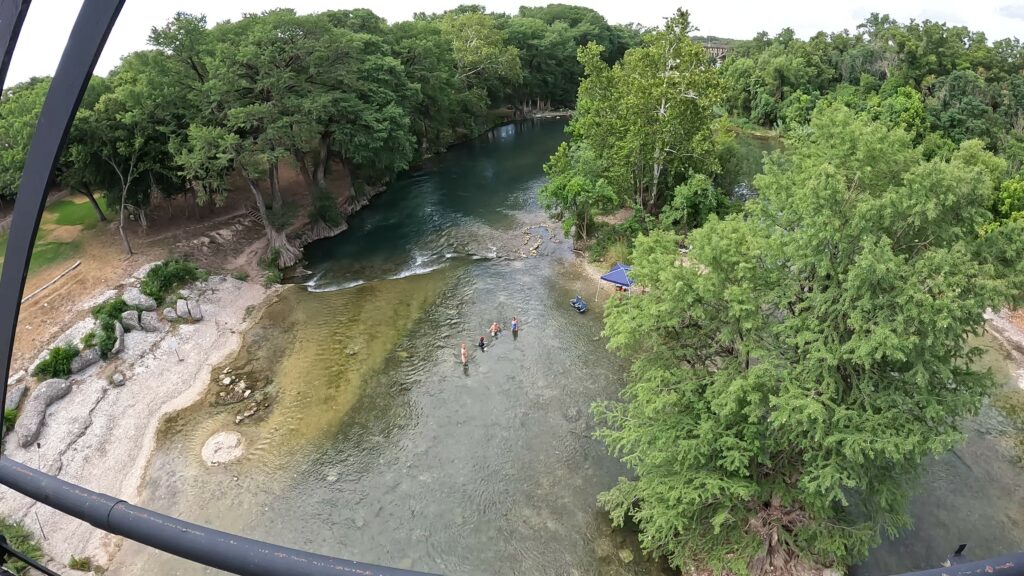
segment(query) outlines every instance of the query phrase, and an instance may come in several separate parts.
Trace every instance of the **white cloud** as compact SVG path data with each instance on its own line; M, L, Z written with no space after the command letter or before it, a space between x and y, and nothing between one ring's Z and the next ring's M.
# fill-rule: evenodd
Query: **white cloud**
M1008 5L1000 7L999 12L1001 15L1009 18L1024 20L1024 5Z
M691 12L691 19L703 34L747 39L763 29L773 34L785 27L792 27L799 37L807 37L821 30L832 32L852 30L871 12L888 13L902 21L927 18L965 25L984 32L991 40L1019 34L1019 19L1024 18L1024 5L1005 5L1006 0L903 0L896 2L853 0L779 0L773 3L757 0L638 0L627 2L617 0L579 0L575 3L596 9L614 23L638 22L647 25L658 25L680 5ZM129 0L126 5L97 66L97 73L106 74L127 52L145 48L150 28L164 23L177 11L206 13L210 22L239 18L243 12L258 12L281 6L291 7L302 13L331 9L369 7L390 21L410 18L417 11L442 11L472 0L397 0L385 2L360 0ZM7 85L35 76L53 74L82 0L34 0L11 65ZM520 5L543 5L556 0L473 0L495 11L516 12Z

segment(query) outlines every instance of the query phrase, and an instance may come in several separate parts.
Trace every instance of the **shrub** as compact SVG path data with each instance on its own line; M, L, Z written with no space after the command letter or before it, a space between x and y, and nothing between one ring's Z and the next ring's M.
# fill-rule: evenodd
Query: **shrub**
M18 417L18 410L15 408L5 408L3 416L3 435L6 435L7 432L13 429Z
M101 573L100 567L95 565L90 557L77 557L72 555L68 563L68 568L74 570L84 572L92 572Z
M267 208L267 215L268 223L276 230L283 230L290 226L294 220L296 213L296 207L291 204L285 204L276 210Z
M335 228L340 227L344 222L343 216L338 206L336 197L328 191L322 188L318 188L314 193L312 210L309 219L314 220L318 219L328 226Z
M83 346L87 347L95 345L99 348L102 357L106 358L117 342L115 324L124 312L135 308L125 303L121 296L104 302L93 309L92 314L99 322L99 334L94 333L91 343L87 343L83 337Z
M269 286L275 284L279 284L283 278L283 272L278 268L277 264L280 254L279 248L273 247L268 253L261 263L261 267L264 271L264 285Z
M249 278L249 273L245 271L236 271L231 274L231 277L237 280L243 281L247 281Z
M32 559L41 561L43 557L42 549L31 532L21 522L12 522L5 519L0 519L0 532L12 547ZM6 569L18 575L27 573L28 565L12 557L2 565Z
M184 284L200 280L203 276L194 263L179 259L171 259L158 264L148 271L141 283L141 291L155 300L158 304L162 304L167 295L171 293Z
M94 346L96 341L96 334L95 330L91 330L82 337L81 342L82 347L86 348Z
M79 348L73 343L63 345L52 348L48 353L47 357L38 364L33 371L32 376L50 378L65 378L71 374L71 366L72 360L78 356L80 352Z

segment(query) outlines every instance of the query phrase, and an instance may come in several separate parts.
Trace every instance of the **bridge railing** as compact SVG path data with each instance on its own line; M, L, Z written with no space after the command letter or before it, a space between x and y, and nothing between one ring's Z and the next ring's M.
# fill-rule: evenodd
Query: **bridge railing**
M320 576L327 575L384 576L423 576L423 573L361 563L302 551L223 532L157 513L65 481L0 455L0 483L30 498L112 534L116 534L197 563L244 576ZM46 186L66 141L67 135L103 47L125 0L84 0L40 113L21 178L0 283L0 413L3 409L19 310L33 245L45 204ZM0 0L0 87L3 83L31 0ZM971 575L1024 576L1024 552L1003 557L916 573L911 576L967 576ZM6 542L0 542L0 555L17 554ZM41 565L36 568L46 575L57 574Z

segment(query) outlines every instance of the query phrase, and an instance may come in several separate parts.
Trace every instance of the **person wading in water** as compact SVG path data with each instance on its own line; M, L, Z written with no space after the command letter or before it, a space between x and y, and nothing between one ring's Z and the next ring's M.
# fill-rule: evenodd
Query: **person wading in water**
M468 366L468 353L467 348L465 343L463 342L461 345L460 353L462 365L464 366Z
M484 336L481 336L478 343L478 346L482 352L485 351L486 347L486 343L485 338Z

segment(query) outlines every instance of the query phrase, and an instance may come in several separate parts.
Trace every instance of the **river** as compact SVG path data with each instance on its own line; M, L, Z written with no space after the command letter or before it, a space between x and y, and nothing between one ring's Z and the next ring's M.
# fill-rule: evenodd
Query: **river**
M240 406L218 407L219 386L212 385L206 400L169 418L161 428L144 486L143 505L217 528L296 547L357 560L456 576L609 576L670 574L642 557L631 530L613 528L595 499L626 470L593 439L589 405L617 395L627 365L607 352L601 335L601 302L581 316L567 305L577 291L592 301L596 287L559 233L549 234L535 194L543 182L542 165L564 137L560 120L501 126L476 141L456 147L404 176L351 220L348 232L307 248L311 281L286 288L246 335L239 355L229 363L233 373L262 382L273 408L238 426L233 422ZM1024 547L1024 530L1011 512L1021 510L1020 472L988 433L974 427L966 448L929 465L920 497L913 502L919 528L901 540L883 545L858 572L868 574L934 565L968 535L980 554ZM110 574L189 575L220 573L127 542ZM229 465L208 468L200 459L201 446L214 432L235 428L245 436L246 455ZM457 359L458 343L473 344L494 320L506 325L514 314L524 325L519 336L501 335L485 353L475 350L465 370ZM995 347L987 359L1008 380L1007 361ZM953 516L967 513L974 498L982 501L954 531Z

